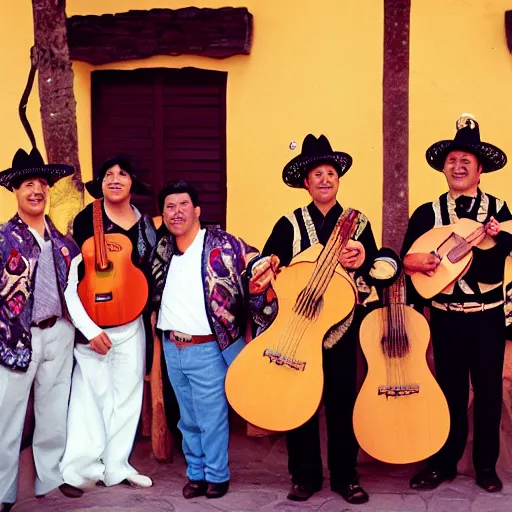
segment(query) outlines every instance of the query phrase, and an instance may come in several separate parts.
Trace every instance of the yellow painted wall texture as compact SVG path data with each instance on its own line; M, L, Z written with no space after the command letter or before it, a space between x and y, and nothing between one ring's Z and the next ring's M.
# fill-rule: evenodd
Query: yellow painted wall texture
M145 67L192 67L228 71L227 103L227 229L259 247L263 245L273 225L280 216L308 202L308 193L288 188L281 180L282 169L286 162L300 152L301 143L307 133L326 134L334 148L350 153L354 159L353 169L343 178L339 196L342 203L358 208L366 213L375 225L376 235L380 237L382 175L381 96L383 12L377 3L370 10L365 2L341 2L337 0L303 1L300 6L291 0L270 3L259 0L247 0L228 4L235 7L245 5L254 16L254 39L251 55L220 60L190 56L170 57L164 56L92 68L79 62L74 65L76 89L81 91L77 109L79 128L80 157L85 179L89 177L91 168L90 105L85 92L90 89L90 73L92 69L133 69ZM102 14L157 7L181 8L192 5L189 0L67 0L67 15ZM194 1L196 7L225 7L225 0ZM289 143L295 139L298 146L295 151L289 150Z
M510 135L512 119L512 57L507 48L504 24L504 12L512 8L512 3L507 0L438 0L418 1L412 0L411 20L410 81L410 153L409 157L410 211L446 191L446 183L443 175L429 167L425 158L425 152L429 145L438 140L454 138L455 122L461 112L472 112L479 121L482 140L495 144L507 153L509 162L504 169L482 177L482 189L507 201L512 205L512 139Z
M217 0L191 2L187 0L67 0L67 15L123 12L130 9L201 7L246 6L254 16L254 40L251 55L220 60L190 56L171 57L161 56L145 60L95 67L79 62L74 63L80 159L84 181L91 177L90 72L95 69L132 69L146 67L193 67L228 71L227 110L227 143L228 229L261 247L278 217L308 201L307 193L287 188L280 179L284 163L299 153L302 140L307 133L326 133L334 148L350 153L354 159L354 166L342 180L339 197L343 204L361 209L370 217L378 241L381 235L382 203L382 80L383 1L305 0L300 4L291 0L275 2L244 0L234 3ZM512 85L512 57L507 50L504 29L504 11L510 8L509 0L413 0L411 13L410 138L410 209L435 197L446 189L443 176L429 168L424 157L426 148L437 139L453 137L456 117L465 110L474 113L480 121L483 139L502 147L512 159L512 142L508 136L508 124L512 118L512 102L508 100ZM9 166L15 150L21 146L29 149L28 140L18 119L17 106L28 72L28 54L33 38L31 7L28 1L6 3L0 22L0 40L6 50L0 57L0 61L9 78L2 80L0 102L0 163L4 169ZM510 163L505 169L483 179L484 189L512 202ZM44 154L36 84L27 111ZM0 189L0 221L6 220L15 211L13 195ZM298 148L294 151L288 148L290 141L297 141Z
M10 168L15 153L20 147L27 151L31 150L31 144L19 118L18 111L18 105L26 84L30 67L30 49L33 44L33 24L31 2L27 1L2 3L2 14L0 18L0 47L3 51L0 55L0 66L2 70L2 78L0 82L0 170ZM27 110L27 115L35 135L39 150L46 159L42 134L42 124L39 112L40 105L39 101L37 80L36 76ZM0 187L0 223L8 220L16 211L16 203L14 195L3 187Z

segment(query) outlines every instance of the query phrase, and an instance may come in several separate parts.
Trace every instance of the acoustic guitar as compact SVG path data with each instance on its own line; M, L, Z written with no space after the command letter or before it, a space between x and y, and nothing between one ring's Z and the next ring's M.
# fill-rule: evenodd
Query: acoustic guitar
M148 296L148 284L143 272L134 265L131 259L133 246L129 238L122 234L104 234L101 205L101 198L93 202L94 235L84 242L81 249L85 268L85 274L78 286L78 294L85 309L92 320L99 326L104 328L124 325L136 319L142 312L147 302Z
M323 388L322 348L323 338L330 327L346 318L354 308L356 297L355 284L339 263L339 255L355 231L359 212L348 208L338 221L326 245L315 244L295 257L287 267L281 269L274 283L279 309L277 317L267 330L247 344L228 369L225 384L228 401L240 416L257 427L273 431L287 431L302 425L316 412L321 400Z
M400 279L385 291L385 306L369 313L362 322L360 329L360 344L368 364L368 372L356 401L353 414L354 431L361 448L374 458L388 463L403 464L423 460L435 453L443 446L449 433L450 419L447 402L442 391L431 373L426 360L426 353L430 337L429 327L425 318L411 307L405 305L405 279L402 273Z
M488 238L485 234L485 225L473 220L464 218L452 224L433 228L417 239L406 254L421 253L434 253L440 258L440 263L431 277L421 272L414 272L410 274L413 285L422 297L429 299L441 292L467 272L473 259L472 248Z

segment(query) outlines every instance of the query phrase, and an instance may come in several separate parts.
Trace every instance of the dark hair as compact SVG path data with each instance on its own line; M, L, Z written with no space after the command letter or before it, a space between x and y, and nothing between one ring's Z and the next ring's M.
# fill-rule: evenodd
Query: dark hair
M187 193L190 197L194 207L199 206L199 199L197 191L193 186L182 180L179 180L178 182L165 186L160 192L158 196L158 204L160 212L163 213L164 205L166 197L172 194L176 194Z
M126 172L133 178L135 174L135 167L133 162L129 156L119 154L112 157L105 161L101 166L98 171L98 176L101 181L109 169L117 165Z

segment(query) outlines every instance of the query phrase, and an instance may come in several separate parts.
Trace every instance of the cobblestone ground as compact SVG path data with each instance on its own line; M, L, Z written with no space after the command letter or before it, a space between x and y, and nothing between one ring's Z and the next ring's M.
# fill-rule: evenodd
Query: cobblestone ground
M133 465L142 473L149 475L155 482L151 489L137 490L121 485L109 488L97 487L86 492L82 498L73 500L66 498L56 489L40 500L33 496L33 473L30 448L22 453L19 499L12 512L54 512L63 511L86 512L162 512L185 511L196 512L211 511L248 512L253 511L270 512L274 511L287 512L304 511L339 512L512 512L512 473L500 472L505 484L503 492L492 495L479 490L469 472L433 491L416 492L408 489L408 480L417 468L413 466L395 466L363 461L361 465L361 482L370 494L370 503L358 506L350 505L329 490L327 478L323 490L315 495L306 503L294 503L285 499L290 484L286 466L286 449L283 437L249 438L240 433L233 435L230 450L231 469L232 475L230 492L224 497L215 501L202 498L187 501L181 495L181 489L185 482L185 463L179 452L171 464L159 464L152 458L149 441L143 440L137 443L132 459Z

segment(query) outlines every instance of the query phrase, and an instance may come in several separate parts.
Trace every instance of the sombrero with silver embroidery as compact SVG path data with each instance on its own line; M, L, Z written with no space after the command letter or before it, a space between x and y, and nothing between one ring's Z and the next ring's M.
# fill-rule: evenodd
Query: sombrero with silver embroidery
M352 157L346 153L337 151L333 151L328 139L323 135L317 138L313 134L308 134L305 138L302 145L301 153L290 161L283 169L282 177L284 182L289 186L295 188L305 188L304 183L304 179L309 171L316 166L323 164L329 164L333 166L340 177L348 171L352 164Z
M31 50L31 67L27 84L19 105L19 116L32 145L31 153L27 153L23 148L18 149L14 157L10 168L0 172L0 185L12 191L14 186L28 178L33 177L43 177L51 187L59 180L64 177L73 174L74 170L72 166L63 164L45 164L41 154L38 150L33 132L26 116L26 108L37 68L37 61L35 55L34 49Z
M430 166L439 171L443 170L447 155L452 151L465 151L475 155L482 166L482 172L486 173L496 171L504 167L507 162L507 156L501 149L489 143L480 141L480 134L479 125L475 117L471 114L465 113L460 116L456 123L457 132L453 140L444 140L437 142L428 148L426 152L426 159Z

